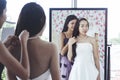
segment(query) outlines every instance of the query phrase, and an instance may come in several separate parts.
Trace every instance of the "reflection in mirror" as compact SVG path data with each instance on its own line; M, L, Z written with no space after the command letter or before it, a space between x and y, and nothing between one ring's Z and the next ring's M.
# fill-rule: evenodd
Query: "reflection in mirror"
M59 51L60 57L60 64L61 70L60 68L61 74L61 79L68 80L74 79L75 80L87 80L87 78L90 80L97 80L95 79L101 80L105 80L106 75L105 74L106 65L107 65L105 57L106 56L107 32L107 9L105 8L51 8L50 11L50 41L55 43L56 44ZM71 15L75 15L79 20L78 22L70 19L67 20L68 16L70 16ZM63 28L66 27L66 29ZM79 76L76 75L79 74ZM65 62L68 61L70 62ZM75 22L75 26L74 24ZM89 77L86 77L87 76Z

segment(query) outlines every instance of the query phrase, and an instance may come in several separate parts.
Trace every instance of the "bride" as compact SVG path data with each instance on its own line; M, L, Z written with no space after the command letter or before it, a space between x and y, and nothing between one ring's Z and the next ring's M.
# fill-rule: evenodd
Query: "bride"
M82 18L78 21L77 25L78 23L77 27L76 27L73 35L75 36L71 38L68 43L69 46L68 49L69 47L68 51L69 49L68 54L68 58L70 61L74 61L74 62L69 78L69 80L100 80L100 73L99 75L100 71L99 73L100 68L99 63L99 58L97 46L96 40L92 37L86 35L88 34L86 34L89 28L89 24L87 20L88 19Z

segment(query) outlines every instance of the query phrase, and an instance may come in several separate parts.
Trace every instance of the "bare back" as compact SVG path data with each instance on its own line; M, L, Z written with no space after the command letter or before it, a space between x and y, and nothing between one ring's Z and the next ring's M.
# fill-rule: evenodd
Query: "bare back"
M54 61L56 60L57 62L58 60L55 59L57 59L58 59L56 54L57 54L56 48L55 50L53 46L55 46L51 43L44 41L40 39L32 39L28 41L28 49L30 64L30 78L34 78L39 76L45 72L49 69L51 69L52 74L55 74L52 66L51 68L51 65L54 65L52 60L53 57L54 59L53 58ZM56 66L56 68L55 72L58 68L58 65L56 65L56 62L54 62L55 63L55 66L53 67L55 68Z

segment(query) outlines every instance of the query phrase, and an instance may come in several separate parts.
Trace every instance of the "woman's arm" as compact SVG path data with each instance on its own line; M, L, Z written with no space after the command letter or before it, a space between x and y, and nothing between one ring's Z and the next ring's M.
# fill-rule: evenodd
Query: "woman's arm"
M69 39L68 44L68 52L67 56L69 61L72 61L73 53L72 49L73 51L72 46L76 41L75 37L73 37Z
M25 48L26 48L26 49L23 49L22 53L23 53L24 58L26 57L27 60L25 61L25 59L24 60L25 62L22 63L22 65L13 57L7 49L2 43L1 41L0 44L0 62L6 66L8 70L11 70L9 71L13 73L22 79L23 80L27 80L29 77L30 72L29 71L29 64L28 66L29 63L27 49L26 47L27 47L27 41L25 36L25 38L24 40L22 36L21 40L22 48ZM25 31L24 33L26 33Z
M60 54L62 55L66 55L65 54L68 50L68 45L67 43L64 47L64 37L65 39L64 33L61 33L60 36L60 52L61 50Z
M9 70L7 68L7 79L10 80L17 80L16 75Z
M100 80L100 68L99 59L98 48L97 43L95 38L92 39L93 49L93 54L96 67L99 73L97 80Z
M52 80L60 80L60 72L59 63L58 56L58 52L56 48L56 45L52 44L51 45L51 55L52 53L50 63L50 69Z
M20 63L21 53L21 46L19 38L15 36L9 36L4 42L4 44L8 50L12 55L12 56L18 60ZM17 80L16 75L9 70L7 68L7 76L8 80Z
M5 46L12 55L13 56L20 62L21 54L21 44L19 38L15 36L10 36L3 42Z
M28 33L25 29L24 31L22 31L19 37L20 37L21 47L22 60L21 58L22 61L21 62L22 66L26 69L28 74L28 79L30 75L30 67L28 54L27 45L27 41L29 37L29 31Z
M28 78L28 73L27 69L22 66L10 53L4 45L0 42L0 62L6 66L8 70L9 69L11 72L16 73L14 74L20 77L25 80L26 79Z

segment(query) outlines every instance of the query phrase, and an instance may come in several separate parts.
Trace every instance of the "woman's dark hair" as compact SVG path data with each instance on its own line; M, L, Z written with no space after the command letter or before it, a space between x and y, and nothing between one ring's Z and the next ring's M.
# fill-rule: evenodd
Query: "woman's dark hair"
M3 12L3 11L6 7L6 2L7 4L6 0L0 0L0 18L2 16Z
M85 18L80 18L80 20L77 20L73 33L73 37L77 38L78 35L79 37L79 30L80 22L84 20L85 21L88 23L88 27L89 27L89 23L87 19ZM75 42L72 46L72 49L73 55L72 59L73 61L76 56L76 44Z
M75 15L71 15L67 16L67 17L65 21L65 24L64 24L62 32L66 32L68 29L68 24L71 20L78 19Z
M27 30L29 32L30 36L31 37L35 36L37 34L41 31L45 24L46 20L46 18L45 13L42 7L38 4L34 2L29 2L31 3L28 3L25 5L24 6L22 9L20 14L19 17L16 28L15 35L18 36L19 36L19 35L23 30Z

